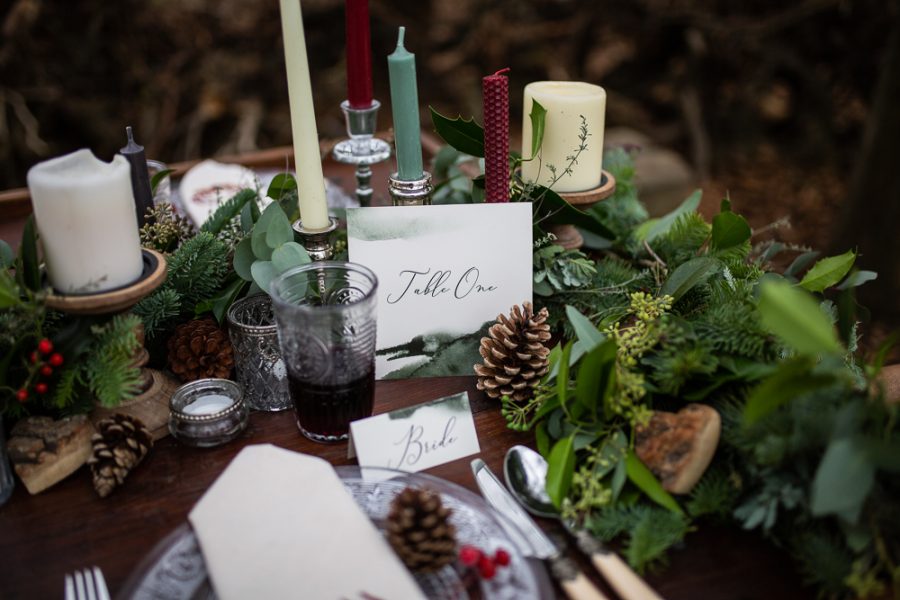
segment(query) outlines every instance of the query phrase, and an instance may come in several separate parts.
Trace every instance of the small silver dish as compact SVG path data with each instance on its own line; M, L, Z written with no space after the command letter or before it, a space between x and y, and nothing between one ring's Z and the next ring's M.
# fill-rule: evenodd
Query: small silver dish
M208 378L190 382L178 388L169 401L170 414L169 419L169 430L173 437L187 445L197 447L214 447L228 442L239 436L247 426L250 409L244 400L242 388L235 382L225 379Z

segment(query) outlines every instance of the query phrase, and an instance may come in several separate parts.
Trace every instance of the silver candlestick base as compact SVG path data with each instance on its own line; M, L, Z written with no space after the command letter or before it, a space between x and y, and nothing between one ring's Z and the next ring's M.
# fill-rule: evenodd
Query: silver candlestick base
M304 247L313 261L323 261L330 260L334 254L334 249L332 241L332 234L337 229L338 223L337 218L329 217L329 226L324 229L314 230L305 229L302 224L301 220L295 221L292 225L293 230L300 236L300 242Z
M390 157L391 151L390 145L386 141L373 137L377 127L377 116L380 105L379 101L373 99L371 107L361 109L351 108L349 102L346 100L341 103L341 108L344 113L349 139L341 141L334 147L333 156L338 162L357 165L355 174L357 182L356 195L361 206L370 206L373 193L371 186L372 166Z
M389 190L392 200L394 206L404 206L427 205L431 205L431 195L433 190L431 174L424 170L422 178L416 180L406 181L398 178L398 173L392 174L389 178Z

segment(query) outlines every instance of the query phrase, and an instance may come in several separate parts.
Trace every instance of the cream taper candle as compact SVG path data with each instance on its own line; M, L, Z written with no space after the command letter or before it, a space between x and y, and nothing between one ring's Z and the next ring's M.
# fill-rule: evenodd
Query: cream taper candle
M309 230L326 229L329 225L325 188L307 56L301 9L299 0L280 0L280 4L293 140L297 178L300 215L303 227Z
M602 177L602 158L605 118L606 92L601 86L580 82L540 81L528 84L524 91L523 126L523 158L530 158L532 130L530 115L534 99L547 110L542 147L535 159L522 163L522 179L551 187L558 192L574 192L594 189L600 185ZM587 147L577 156L577 163L572 163L571 158L579 150L583 115L588 135L586 142ZM548 164L556 168L556 176L549 169ZM566 168L571 168L571 173L564 173ZM554 184L554 177L559 178Z
M128 161L119 154L109 164L99 160L87 148L37 164L29 170L27 177L36 223L41 239L50 282L57 291L66 294L95 293L129 284L141 277L143 265L136 213L131 184L131 171Z

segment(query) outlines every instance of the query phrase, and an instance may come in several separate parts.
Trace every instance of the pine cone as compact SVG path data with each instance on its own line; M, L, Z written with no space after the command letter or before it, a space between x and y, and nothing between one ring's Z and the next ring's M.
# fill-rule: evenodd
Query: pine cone
M440 496L428 490L407 487L394 498L386 524L389 542L398 556L410 570L424 572L437 570L455 560L456 556L456 531L454 526L448 522L452 511L443 506Z
M506 396L517 402L528 401L533 395L533 389L548 370L548 357L550 350L543 344L551 338L547 321L549 314L545 307L535 316L531 302L526 302L522 307L514 306L508 316L500 314L496 323L489 328L489 337L481 338L480 353L485 362L481 365L475 365L474 370L478 377L477 388L484 391L491 399Z
M116 486L121 485L130 471L139 464L153 446L153 440L151 434L140 420L130 416L118 413L109 418L103 419L96 424L97 432L92 437L93 452L87 463L90 467L93 477L93 484L100 497L105 497L111 493Z
M196 319L179 325L168 342L168 361L170 369L185 382L203 378L228 378L234 364L233 349L227 335L211 317Z

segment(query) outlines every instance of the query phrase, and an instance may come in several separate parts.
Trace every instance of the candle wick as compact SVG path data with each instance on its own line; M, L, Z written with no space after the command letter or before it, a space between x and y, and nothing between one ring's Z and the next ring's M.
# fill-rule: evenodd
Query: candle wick
M134 143L133 133L132 128L131 126L127 126L126 129L127 138L130 143Z
M501 69L493 74L494 77L506 74L506 73L510 72L510 68L509 67Z
M404 47L405 28L404 26L400 26L399 29L397 47Z

